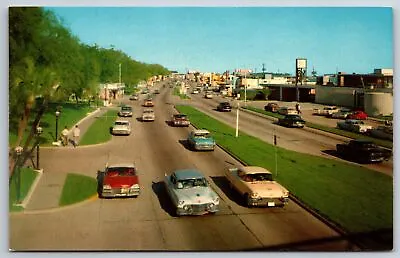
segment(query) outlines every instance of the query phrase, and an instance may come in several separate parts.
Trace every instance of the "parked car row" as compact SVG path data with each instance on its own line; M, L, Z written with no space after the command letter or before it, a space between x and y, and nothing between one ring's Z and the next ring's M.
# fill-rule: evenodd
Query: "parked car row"
M341 119L350 119L365 120L369 117L368 116L365 112L361 111L352 111L351 109L345 108L339 108L335 106L328 106L321 109L314 109L313 111L313 115L317 115L324 116L332 118Z

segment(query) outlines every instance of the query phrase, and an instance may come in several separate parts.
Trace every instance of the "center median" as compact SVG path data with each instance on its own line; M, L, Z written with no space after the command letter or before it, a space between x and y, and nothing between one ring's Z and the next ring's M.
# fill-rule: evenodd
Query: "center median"
M284 149L267 143L241 132L239 137L235 138L235 129L189 106L176 106L179 111L188 115L191 122L198 128L204 128L210 131L218 144L246 164L264 167L274 173L276 180L286 187L295 196L308 207L349 233L356 234L393 228L393 181L391 177L363 167L339 161L296 152Z

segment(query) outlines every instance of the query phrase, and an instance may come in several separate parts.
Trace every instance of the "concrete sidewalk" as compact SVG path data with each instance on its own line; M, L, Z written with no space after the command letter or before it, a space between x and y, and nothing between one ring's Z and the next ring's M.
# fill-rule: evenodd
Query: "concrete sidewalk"
M26 202L25 211L44 210L59 207L59 203L64 183L68 174L59 169L60 166L69 164L60 164L55 161L57 156L59 160L60 155L76 155L76 150L71 143L67 146L41 147L40 157L41 163L41 168L44 170L40 180L36 186L29 200L25 200ZM84 135L95 120L113 107L102 107L93 112L88 114L85 118L81 119L76 125L78 125L80 129L80 138ZM80 162L84 162L84 155L81 155L83 159L77 159L75 164L79 164ZM70 137L72 137L72 132L70 132ZM75 127L74 124L71 129Z

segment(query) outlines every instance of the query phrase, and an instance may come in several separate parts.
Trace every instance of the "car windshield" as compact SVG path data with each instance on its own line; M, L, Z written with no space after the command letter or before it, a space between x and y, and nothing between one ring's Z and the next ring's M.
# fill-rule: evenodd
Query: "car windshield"
M136 175L136 171L135 168L131 167L109 167L106 172L107 176L113 177L120 176L134 176Z
M121 121L117 121L116 120L115 125L129 125L129 122Z
M210 137L209 133L194 133L194 137L197 138L202 138L203 139L210 138Z
M125 106L120 109L123 111L131 111L132 109L132 108L128 106Z
M301 116L297 115L289 115L287 116L286 117L286 118L291 119L301 119Z
M185 188L200 187L205 187L207 186L207 182L205 178L200 178L196 179L189 179L177 181L181 183L182 183L184 190Z
M144 110L143 113L149 113L147 114L152 113L155 111L151 110Z
M258 173L256 174L249 174L245 175L245 176L244 180L247 182L254 182L269 181L273 181L272 174L268 173Z
M174 115L174 118L177 119L186 119L187 116L182 114L177 114L179 115Z

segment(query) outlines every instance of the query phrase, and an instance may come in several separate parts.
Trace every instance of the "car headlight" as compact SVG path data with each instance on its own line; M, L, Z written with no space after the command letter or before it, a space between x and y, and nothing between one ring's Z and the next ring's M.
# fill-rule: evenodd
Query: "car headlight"
M184 207L183 205L183 209L187 211L190 211L192 209L190 205L185 205Z
M130 187L133 189L139 189L140 188L139 184L135 184Z
M257 198L258 197L258 193L254 192L252 193L251 193L250 197L253 198Z
M284 190L282 191L283 197L288 197L289 195L289 191Z
M179 200L178 203L178 205L183 205L184 203L184 201L183 200Z
M110 190L113 188L109 185L103 185L103 189L106 190Z

